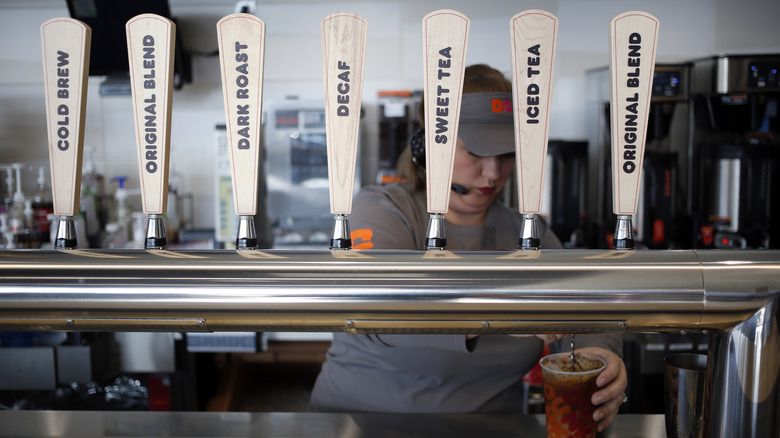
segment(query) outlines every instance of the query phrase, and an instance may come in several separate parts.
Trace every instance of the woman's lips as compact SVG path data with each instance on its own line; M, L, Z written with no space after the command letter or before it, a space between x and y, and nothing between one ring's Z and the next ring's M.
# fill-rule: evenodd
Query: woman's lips
M495 190L495 188L493 187L482 187L478 188L479 193L480 192L484 195L488 195L492 194Z

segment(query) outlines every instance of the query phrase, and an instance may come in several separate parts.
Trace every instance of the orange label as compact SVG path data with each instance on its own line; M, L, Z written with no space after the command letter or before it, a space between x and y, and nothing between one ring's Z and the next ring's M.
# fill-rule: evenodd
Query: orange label
M370 249L374 247L372 240L373 234L373 230L369 228L363 228L361 229L353 230L350 234L353 249Z

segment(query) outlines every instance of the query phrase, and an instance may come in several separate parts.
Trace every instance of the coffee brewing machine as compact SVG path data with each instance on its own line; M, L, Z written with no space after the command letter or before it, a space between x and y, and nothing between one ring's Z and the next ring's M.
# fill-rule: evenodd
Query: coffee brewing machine
M659 64L655 66L649 114L643 176L634 223L636 240L639 246L652 249L669 249L689 247L684 234L680 232L686 221L683 199L688 164L689 110L689 85L690 65L686 63L676 64ZM616 220L612 212L612 189L610 147L610 82L609 71L607 67L592 70L587 73L588 94L588 193L593 195L588 200L588 246L595 248L609 248Z
M328 174L326 148L325 113L324 102L320 100L294 100L269 101L265 108L263 140L266 154L265 167L268 189L268 213L272 223L275 247L317 247L328 241L332 221L328 203Z
M778 167L778 148L780 144L780 125L777 106L780 99L780 54L766 55L725 55L696 60L692 64L692 133L689 207L693 213L693 248L780 248L778 225L780 221L780 179L777 175Z
M396 167L400 156L409 143L409 139L420 127L418 109L421 98L421 91L400 90L396 91L380 90L377 95L377 100L379 116L379 136L377 170L376 184L386 184L400 181Z
M551 228L559 238L565 248L583 248L586 244L586 200L587 164L588 142L582 141L550 140L548 144L547 163L545 167L544 190L542 213Z

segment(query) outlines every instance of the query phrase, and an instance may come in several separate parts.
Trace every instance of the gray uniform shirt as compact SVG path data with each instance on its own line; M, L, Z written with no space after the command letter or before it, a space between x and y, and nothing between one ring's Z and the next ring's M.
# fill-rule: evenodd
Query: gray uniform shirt
M349 412L468 413L473 412L521 412L523 392L522 377L538 362L544 344L536 337L517 338L506 335L483 335L467 343L464 334L384 334L372 335L336 333L313 390L310 407L312 411ZM407 183L380 187L364 187L354 201L352 214L349 219L354 249L423 249L429 216L424 192L414 192ZM494 202L488 209L485 224L481 226L458 226L446 224L447 250L516 250L520 231L521 215ZM578 346L600 346L621 354L620 336L595 336L577 335ZM561 248L559 240L543 225L542 248Z

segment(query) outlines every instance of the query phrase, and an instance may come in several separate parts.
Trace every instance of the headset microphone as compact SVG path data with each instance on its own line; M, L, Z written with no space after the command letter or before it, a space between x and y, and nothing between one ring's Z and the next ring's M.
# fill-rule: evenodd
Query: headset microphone
M462 195L469 193L469 189L461 185L457 184L452 184L451 186L451 190L456 193Z
M424 170L425 168L425 146L424 129L420 129L413 134L410 139L410 144L412 155L412 162ZM451 184L451 190L456 193L462 195L468 194L470 190L463 186L458 184Z

